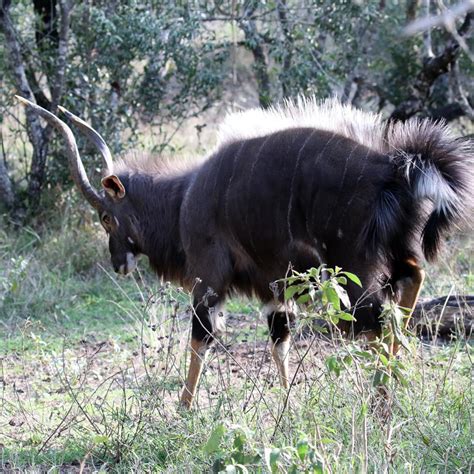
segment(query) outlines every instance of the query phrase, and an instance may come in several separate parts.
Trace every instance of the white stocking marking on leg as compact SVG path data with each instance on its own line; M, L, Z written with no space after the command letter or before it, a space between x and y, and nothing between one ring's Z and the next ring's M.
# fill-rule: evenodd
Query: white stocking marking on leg
M278 342L272 346L272 355L278 369L281 384L284 388L288 388L289 384L288 375L289 355L290 343L289 339L284 341Z
M281 303L277 301L273 301L264 305L261 311L263 315L268 316L275 312L285 313L290 314L297 315L297 306L295 302L291 300L285 303Z

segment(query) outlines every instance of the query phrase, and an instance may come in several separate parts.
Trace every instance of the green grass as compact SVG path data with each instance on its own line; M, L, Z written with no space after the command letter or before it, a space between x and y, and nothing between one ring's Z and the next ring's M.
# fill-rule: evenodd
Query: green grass
M346 356L356 347L349 341L327 341L320 338L297 338L291 360L291 371L297 374L286 405L269 354L268 333L256 302L234 299L226 307L233 315L221 343L209 357L197 399L196 409L188 413L180 412L177 403L186 371L186 348L189 324L189 296L170 286L162 285L142 267L142 275L123 279L111 274L105 242L95 225L66 213L61 221L38 233L28 229L4 232L0 238L0 468L34 472L62 472L70 470L128 472L206 472L222 470L248 472L469 472L472 468L472 348L462 335L450 343L437 344L411 339L412 351L401 355L408 386L389 386L389 402L382 399L372 385L374 370L372 362ZM472 247L470 241L453 240L439 266L429 269L425 294L468 293L473 291ZM345 363L338 377L324 361L339 353Z

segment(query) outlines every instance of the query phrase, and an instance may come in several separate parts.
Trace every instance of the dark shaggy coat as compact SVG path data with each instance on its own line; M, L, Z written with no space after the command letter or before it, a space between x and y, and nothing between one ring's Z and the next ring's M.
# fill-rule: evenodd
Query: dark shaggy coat
M221 127L220 143L205 161L187 170L160 169L125 161L116 171L126 190L127 212L135 222L137 240L133 252L146 254L157 273L167 279L176 280L193 289L196 305L205 298L206 306L215 306L232 290L258 296L265 303L276 298L270 284L286 275L289 265L300 272L323 263L331 267L338 266L359 276L364 288L349 283L348 290L356 319L355 331L379 327L380 306L408 271L404 262L408 259L434 258L439 250L441 237L466 213L467 203L472 195L470 162L473 153L466 142L454 138L443 124L414 119L404 123L386 124L378 117L332 102L301 101L267 111L258 109L230 116ZM204 311L197 311L202 321L193 325L193 335L202 337L200 326L212 332L212 324Z

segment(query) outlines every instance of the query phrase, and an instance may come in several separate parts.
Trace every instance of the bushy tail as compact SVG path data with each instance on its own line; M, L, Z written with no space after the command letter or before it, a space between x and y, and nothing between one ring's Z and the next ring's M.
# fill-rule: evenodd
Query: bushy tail
M413 234L421 232L423 253L428 261L434 260L438 255L442 239L459 222L466 219L473 208L472 203L474 190L473 183L474 145L466 139L455 139L445 124L424 120L413 119L403 123L394 123L387 127L387 152L392 158L395 172L392 180L386 183L378 196L373 215L366 228L365 238L370 250L387 257L410 250ZM423 203L428 200L432 202L429 212L424 211Z

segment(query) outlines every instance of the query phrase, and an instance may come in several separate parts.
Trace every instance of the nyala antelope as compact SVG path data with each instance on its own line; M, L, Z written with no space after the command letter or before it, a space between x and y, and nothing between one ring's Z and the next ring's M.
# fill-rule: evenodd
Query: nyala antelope
M340 267L357 275L363 283L363 289L350 282L347 287L351 302L358 302L351 310L356 319L349 329L354 335L363 332L381 333L380 313L383 302L390 300L412 312L423 282L422 258L433 261L439 252L441 241L458 221L467 217L468 203L472 196L471 165L473 153L467 142L454 137L445 125L427 120L412 119L404 123L385 123L380 116L360 111L335 101L300 100L266 110L256 109L228 116L221 125L219 143L207 157L185 168L160 160L125 158L114 162L107 146L99 134L79 118L64 109L59 108L97 148L104 158L106 169L101 193L91 185L83 166L72 130L55 115L24 99L19 98L59 131L65 141L70 170L76 185L90 204L97 210L101 223L108 235L112 265L117 273L128 274L135 269L138 254L146 255L154 271L162 278L176 282L193 291L193 307L190 367L180 403L190 408L196 392L206 353L216 336L218 308L231 291L257 296L265 305L272 343L272 352L284 388L288 387L289 314L283 306L283 294L274 291L272 283L284 277L289 266L299 271L323 264Z

